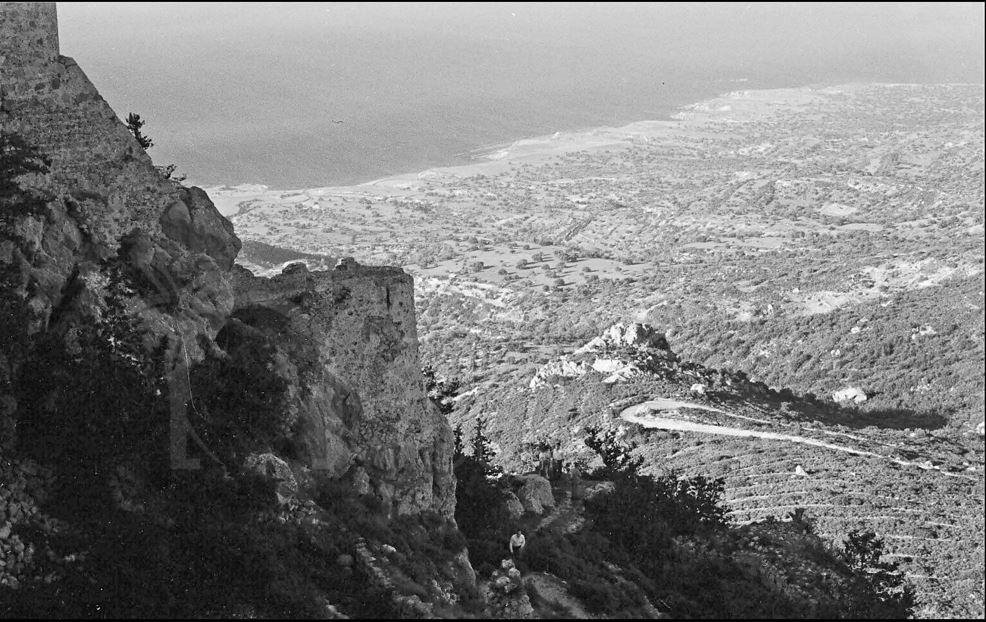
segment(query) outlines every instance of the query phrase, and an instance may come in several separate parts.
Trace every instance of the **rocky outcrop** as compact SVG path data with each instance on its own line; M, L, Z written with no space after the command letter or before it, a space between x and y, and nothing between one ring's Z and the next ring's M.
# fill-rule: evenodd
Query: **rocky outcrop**
M232 223L220 214L205 192L200 187L181 188L180 199L169 206L159 220L163 234L193 252L204 253L213 259L224 272L230 270L242 244L234 233Z
M833 392L832 397L833 401L844 404L853 403L858 404L865 401L869 398L864 391L856 387L849 387Z
M130 301L130 312L142 318L145 328L159 337L167 336L176 344L184 341L193 360L202 356L198 336L213 337L232 308L232 293L226 273L240 245L230 226L200 189L185 189L163 177L75 62L59 55L54 3L5 3L0 3L0 132L19 135L52 161L48 175L26 175L18 181L24 189L47 200L43 212L14 218L0 242L0 264L15 271L14 283L35 315L34 330L64 330L70 324L100 316L99 302L105 295L105 284L98 276L101 263L116 258L131 272L147 279L153 287Z
M342 261L331 271L309 272L303 264L292 264L278 276L268 279L257 278L241 267L235 270L236 306L232 317L273 337L294 367L290 380L291 404L298 422L292 442L295 454L318 477L367 479L373 493L397 514L433 509L448 517L454 510L454 484L451 463L453 449L451 429L424 393L418 353L412 279L400 269L361 266L351 261Z
M539 369L529 383L530 388L536 388L563 378L574 378L595 372L606 375L603 382L608 383L623 382L634 376L655 370L663 363L677 360L664 335L648 324L634 323L628 324L618 323L609 328L601 335L594 338L572 354L546 364Z
M540 515L544 513L546 509L555 507L555 500L552 493L550 482L544 478L540 476L532 474L521 476L523 482L517 493L517 497L522 505L525 511Z
M499 568L494 570L488 582L483 582L480 591L486 604L483 617L498 619L531 619L534 615L534 610L532 606L519 570L510 559L503 559Z
M669 345L664 334L659 332L652 325L641 323L634 323L628 324L618 323L612 326L601 335L594 338L576 352L576 354L584 352L602 352L623 347L645 350L662 350L666 351L670 349Z
M477 580L476 573L472 566L466 549L462 549L453 559L449 564L450 575L458 577L462 584L468 589L475 589Z
M1 3L0 13L0 132L21 136L50 160L49 173L18 178L23 190L43 198L41 211L6 218L0 239L0 269L8 276L6 290L32 312L29 332L71 336L73 328L100 321L110 293L106 267L111 264L134 286L122 296L127 315L138 319L148 352L164 341L170 405L181 412L192 399L187 370L208 356L220 360L226 355L215 339L223 331L255 330L273 338L278 354L271 372L287 379L294 426L290 449L315 479L348 477L353 484L376 494L394 514L433 510L450 517L454 508L451 431L424 393L419 361L411 278L398 268L368 268L344 261L332 271L314 272L292 267L272 279L260 279L233 264L241 246L231 226L201 189L184 187L164 177L73 60L59 55L54 3ZM19 406L0 385L1 441L9 443ZM15 377L18 360L32 355L26 351L0 355L0 377ZM287 482L280 456L271 455L252 466L273 466Z
M521 518L525 512L525 508L516 494L508 490L504 495L505 506L508 516L513 520Z
M245 469L271 481L275 484L275 493L279 503L283 505L297 493L298 485L290 466L282 459L271 453L252 454L247 457L244 465Z

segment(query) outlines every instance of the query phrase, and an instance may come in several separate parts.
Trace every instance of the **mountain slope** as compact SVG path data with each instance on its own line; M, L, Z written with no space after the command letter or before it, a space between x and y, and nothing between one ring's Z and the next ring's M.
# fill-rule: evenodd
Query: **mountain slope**
M947 431L901 427L899 412L890 417L780 391L749 381L743 373L714 370L679 360L667 347L663 337L647 325L618 325L571 354L545 365L533 377L533 386L494 397L471 394L459 401L453 419L469 427L473 421L486 416L503 464L518 468L532 466L532 445L542 442L560 443L566 460L589 461L595 456L582 442L587 428L600 425L622 431L624 438L640 442L634 454L645 459L646 472L677 471L683 476L723 477L730 518L739 525L806 509L820 535L838 544L850 529L872 529L886 539L889 556L900 561L918 590L925 615L975 615L983 610L981 593L983 549L983 452L973 444L953 442Z

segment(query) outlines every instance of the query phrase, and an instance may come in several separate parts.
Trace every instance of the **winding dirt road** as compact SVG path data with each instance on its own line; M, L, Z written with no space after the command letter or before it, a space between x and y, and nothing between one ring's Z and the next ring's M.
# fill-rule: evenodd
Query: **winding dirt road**
M945 476L954 477L975 481L975 479L965 475L943 471L937 466L907 461L885 456L869 451L796 435L692 422L659 415L657 413L685 408L715 412L743 419L759 420L730 413L726 411L701 404L662 398L657 398L624 409L619 415L622 420L649 428L702 433L737 437L751 437L791 442L824 448L857 455L869 456L890 461L903 466L917 467L926 470L933 470Z

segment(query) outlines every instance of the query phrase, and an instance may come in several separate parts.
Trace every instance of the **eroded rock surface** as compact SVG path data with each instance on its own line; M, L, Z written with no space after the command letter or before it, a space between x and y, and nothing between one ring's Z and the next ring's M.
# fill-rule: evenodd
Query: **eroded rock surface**
M649 324L633 323L627 324L617 323L570 355L548 362L539 369L529 383L530 388L537 388L564 378L574 378L595 372L605 374L604 383L622 382L632 377L653 370L663 364L678 359L672 351L664 335Z
M71 324L99 316L106 285L96 275L106 260L118 259L125 269L149 281L149 288L131 299L130 310L157 336L170 336L176 345L185 342L193 360L202 356L197 336L213 337L232 308L232 291L226 274L240 245L229 222L221 216L201 189L186 189L164 177L73 60L59 55L54 3L3 3L0 13L3 41L0 45L0 132L19 135L52 161L48 175L28 175L18 180L23 188L47 199L42 213L10 218L0 245L0 263L14 274L10 279L36 315L35 330L66 330Z
M311 272L302 264L290 265L281 275L268 279L255 277L243 268L235 269L236 307L232 317L272 336L296 369L290 380L291 406L296 411L298 423L292 441L297 457L319 477L339 478L349 475L354 482L366 477L373 492L398 514L432 509L450 517L454 509L454 481L451 474L452 436L447 423L424 393L418 353L412 279L400 269L360 266L352 262L341 262L334 270Z
M538 475L528 474L521 477L523 483L517 493L517 496L525 511L540 515L544 513L547 508L553 508L555 504L550 482L546 479Z
M100 320L111 288L106 273L110 265L135 286L122 297L127 315L138 319L148 352L165 341L168 376L181 379L183 370L209 357L221 359L225 355L215 339L224 330L255 330L274 338L279 353L271 372L288 379L290 404L296 416L291 461L307 466L318 477L347 477L356 485L379 496L394 513L434 510L451 517L454 507L451 431L424 393L418 354L411 278L398 268L371 268L343 262L334 271L314 272L293 268L272 279L257 278L233 264L241 245L231 226L200 188L185 188L162 174L73 60L59 55L55 3L3 3L0 11L0 132L21 136L51 161L48 174L19 177L22 189L42 198L42 209L33 214L5 215L0 232L0 266L5 276L5 289L31 310L30 334L51 333L70 341L74 328ZM12 441L18 409L15 399L0 386L2 446ZM31 351L0 355L0 373L10 379ZM190 389L170 384L177 405L191 401Z

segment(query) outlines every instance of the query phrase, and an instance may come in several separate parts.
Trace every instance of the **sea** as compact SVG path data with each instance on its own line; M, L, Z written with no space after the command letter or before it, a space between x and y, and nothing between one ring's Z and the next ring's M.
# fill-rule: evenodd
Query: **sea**
M736 90L857 82L983 82L983 5L877 4L454 3L58 3L62 54L75 58L120 117L136 111L146 122L143 131L155 141L149 153L159 165L173 163L197 186L261 184L280 189L349 185L432 167L462 164L521 138L667 117L681 106Z

